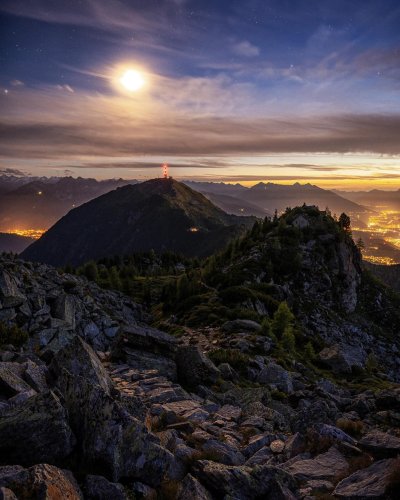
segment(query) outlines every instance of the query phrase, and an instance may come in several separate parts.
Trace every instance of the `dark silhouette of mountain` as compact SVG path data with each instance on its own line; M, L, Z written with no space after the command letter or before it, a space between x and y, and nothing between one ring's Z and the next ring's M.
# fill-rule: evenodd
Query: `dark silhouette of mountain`
M47 229L71 209L116 188L137 181L127 181L120 179L114 179L102 181L80 178L65 177L57 179L52 178L48 179L39 178L26 183L18 184L16 188L5 193L0 200L0 230L25 229Z
M367 262L364 262L364 266L372 272L376 276L387 285L399 293L400 293L400 264L390 265L378 265Z
M5 252L20 253L24 250L31 244L35 241L33 238L22 236L15 234L4 233L0 233L0 253Z
M332 213L338 214L345 212L361 214L368 212L366 208L332 191L323 189L311 184L304 185L297 183L290 185L283 185L271 183L260 183L250 188L245 187L239 184L234 185L221 183L197 182L187 182L191 187L201 192L212 200L217 205L226 210L235 210L242 208L244 213L259 216L273 213L275 209L280 212L289 207L300 206L304 204L318 206L322 211L328 206ZM239 199L242 203L236 204L231 200L227 201L226 196Z
M207 198L187 186L172 179L154 179L140 184L124 186L97 198L71 211L58 222L23 253L23 258L58 265L71 264L76 265L90 260L108 256L121 255L153 249L157 252L172 251L191 256L202 256L207 255L222 247L232 238L239 235L245 228L253 223L255 219L229 215L211 203Z
M355 202L361 204L374 208L388 208L396 210L400 210L400 189L395 191L387 191L375 189L370 191L355 191L351 192L343 191L334 191L339 195Z
M323 210L327 207L334 213L340 214L342 212L360 213L367 212L366 208L340 196L331 191L320 188L317 186L309 184L302 185L298 183L291 185L282 185L270 183L259 183L251 188L246 192L245 199L254 203L270 212L275 210L282 211L287 207L300 206L304 204L309 205L314 205Z

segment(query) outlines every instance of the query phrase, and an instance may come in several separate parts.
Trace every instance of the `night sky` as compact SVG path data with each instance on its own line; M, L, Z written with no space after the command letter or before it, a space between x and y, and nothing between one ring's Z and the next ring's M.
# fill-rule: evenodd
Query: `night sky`
M158 165L165 160L170 163L174 177L185 179L236 181L252 183L262 180L277 182L311 182L325 187L394 189L400 186L400 4L398 0L73 0L1 0L0 5L0 152L0 172L17 170L34 175L67 175L103 178L118 177L142 179L160 175ZM127 90L121 80L128 70L144 83L139 89Z

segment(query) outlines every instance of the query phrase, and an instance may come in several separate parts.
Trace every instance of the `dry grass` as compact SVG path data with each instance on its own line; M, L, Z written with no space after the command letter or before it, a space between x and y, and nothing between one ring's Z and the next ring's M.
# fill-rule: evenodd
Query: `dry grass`
M344 418L337 419L336 426L339 428L343 431L350 435L354 437L360 437L362 433L363 429L364 426L362 421L358 420L353 421L353 420L348 419Z

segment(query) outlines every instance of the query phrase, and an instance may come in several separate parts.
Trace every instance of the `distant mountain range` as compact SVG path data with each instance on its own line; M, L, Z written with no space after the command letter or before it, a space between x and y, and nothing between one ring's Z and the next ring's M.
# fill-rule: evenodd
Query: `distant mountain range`
M400 210L400 189L396 191L386 191L374 189L370 191L355 191L351 192L334 190L336 191L333 192L354 202L374 208L385 208L393 210Z
M72 210L22 253L22 258L48 263L53 265L80 264L89 260L108 256L129 254L135 252L153 250L157 252L172 251L189 256L204 256L224 247L231 239L238 236L254 223L254 218L229 215L214 205L204 196L184 184L171 179L154 179L140 184L123 186Z
M4 233L0 233L0 253L4 252L20 253L31 244L35 241L33 238L22 236L15 234Z
M52 225L71 209L118 187L137 182L118 179L113 179L101 181L90 179L65 177L48 179L38 178L24 183L18 178L12 182L8 182L0 177L0 187L4 190L0 199L0 230L9 231L16 229L46 229Z
M259 183L249 188L236 184L192 182L187 182L192 188L202 193L219 206L224 205L225 211L231 209L232 213L243 213L257 216L270 214L277 210L281 212L288 207L300 206L304 204L318 206L322 211L328 206L332 213L339 213L346 212L359 214L368 213L368 209L332 191L326 190L310 184L302 185L298 183L291 185L282 185L271 183Z
M3 174L0 178L0 231L8 232L17 229L47 229L72 209L118 187L139 182L135 180L112 179L100 181L92 179L65 177L22 177ZM237 184L183 181L191 188L202 193L217 206L229 214L262 217L273 214L276 208L279 213L289 207L305 204L316 205L322 210L328 206L333 213L349 212L353 214L368 214L368 209L354 199L346 199L346 193L333 192L308 184L281 185L270 183L260 183L250 188ZM377 192L385 199L387 192ZM398 191L391 196L395 199Z

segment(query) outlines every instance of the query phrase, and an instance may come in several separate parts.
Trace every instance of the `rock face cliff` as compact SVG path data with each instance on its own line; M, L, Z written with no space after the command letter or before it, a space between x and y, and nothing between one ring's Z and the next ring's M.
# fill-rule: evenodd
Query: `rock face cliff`
M38 240L23 252L23 258L55 265L78 265L93 259L118 255L126 255L136 252L153 250L157 252L172 251L188 256L204 256L224 247L226 243L244 232L244 228L252 224L254 218L229 215L215 206L201 194L172 179L154 179L140 184L124 186L97 198L71 211L61 219Z
M148 317L141 307L119 293L103 290L82 278L59 273L52 267L4 257L0 259L0 487L4 498L93 499L165 498L185 500L230 498L249 500L254 498L295 499L330 493L339 498L352 498L360 493L367 498L398 498L398 484L400 439L395 432L400 410L400 391L397 385L386 382L375 390L333 382L329 375L311 376L308 367L294 359L289 367L270 355L271 342L255 321L231 321L220 331L197 332L189 330L179 339L147 325ZM338 246L338 255L332 257L338 273L352 265L356 271L357 259ZM234 341L236 357L213 363L206 354L216 347L230 353ZM341 368L335 357L341 354L326 352L326 360ZM345 280L340 280L342 288L353 297L354 292ZM322 301L327 304L334 299L328 294Z

